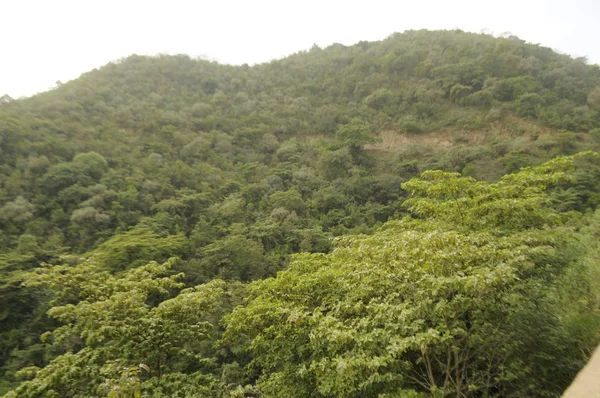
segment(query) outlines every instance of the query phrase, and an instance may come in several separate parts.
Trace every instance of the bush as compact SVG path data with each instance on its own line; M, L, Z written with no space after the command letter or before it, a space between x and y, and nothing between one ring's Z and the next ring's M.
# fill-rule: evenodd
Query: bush
M482 90L469 95L461 100L459 103L462 105L467 106L477 107L484 108L488 108L492 106L494 99L492 92L486 89L487 90Z
M516 103L516 109L520 116L528 118L537 118L539 115L539 110L543 103L543 99L538 94L534 93L528 93L519 97Z
M425 129L421 123L420 123L412 117L409 116L400 120L398 124L399 124L400 129L404 132L415 134L424 133Z
M589 131L589 137L592 142L596 144L600 144L600 128L596 128Z

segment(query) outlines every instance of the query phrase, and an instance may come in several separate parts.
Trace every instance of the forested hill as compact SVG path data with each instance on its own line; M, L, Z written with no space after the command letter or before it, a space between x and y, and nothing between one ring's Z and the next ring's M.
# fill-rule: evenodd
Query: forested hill
M410 31L376 42L318 47L266 64L230 66L184 56L129 56L29 99L0 99L0 392L12 397L179 396L383 397L457 394L461 396L557 396L567 386L599 339L598 254L600 182L599 156L585 150L600 150L600 67L512 37L501 38L458 31Z

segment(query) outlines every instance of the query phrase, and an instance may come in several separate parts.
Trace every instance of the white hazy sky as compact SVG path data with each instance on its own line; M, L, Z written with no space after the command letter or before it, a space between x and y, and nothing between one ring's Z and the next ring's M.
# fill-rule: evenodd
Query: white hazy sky
M352 44L361 40L380 40L392 33L412 29L459 29L478 32L484 29L495 34L510 32L529 42L538 43L571 55L588 57L590 63L600 63L600 0L378 0L360 1L318 0L286 1L248 0L244 1L224 0L165 0L0 0L0 95L6 93L14 97L27 96L51 88L58 79L63 82L76 78L82 73L131 54L184 53L194 56L205 56L222 62L235 64L264 62L309 48L315 43L322 47L335 43Z

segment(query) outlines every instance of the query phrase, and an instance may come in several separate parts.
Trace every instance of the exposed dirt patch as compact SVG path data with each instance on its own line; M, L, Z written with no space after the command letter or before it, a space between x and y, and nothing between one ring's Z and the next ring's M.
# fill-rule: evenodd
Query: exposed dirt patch
M545 135L554 135L557 131L539 125L534 122L514 117L507 117L504 121L488 123L484 128L476 130L466 131L462 131L459 129L448 128L436 131L424 133L410 133L388 130L382 131L379 136L379 142L365 146L365 149L375 151L397 153L412 145L416 145L441 149L448 149L457 145L462 145L479 146L484 145L492 139L505 139L521 137L533 138Z
M389 131L382 131L379 136L380 140L379 142L365 146L365 149L370 150L386 152L400 152L408 146L415 144L423 146L432 146L442 148L449 148L453 146L453 142L446 134L442 134L439 132L435 132L416 134L405 133L387 130Z

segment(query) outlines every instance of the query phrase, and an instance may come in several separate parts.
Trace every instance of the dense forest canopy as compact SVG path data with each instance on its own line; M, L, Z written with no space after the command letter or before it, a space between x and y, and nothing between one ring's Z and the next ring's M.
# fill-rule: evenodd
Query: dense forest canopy
M10 397L283 397L560 396L600 340L599 248L600 226L600 134L600 68L513 37L498 38L459 31L408 31L380 41L311 49L267 64L231 66L184 56L130 56L28 99L0 98L0 393Z

